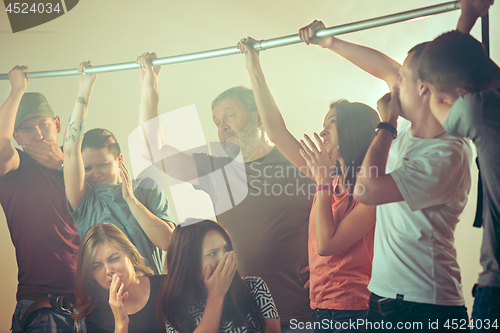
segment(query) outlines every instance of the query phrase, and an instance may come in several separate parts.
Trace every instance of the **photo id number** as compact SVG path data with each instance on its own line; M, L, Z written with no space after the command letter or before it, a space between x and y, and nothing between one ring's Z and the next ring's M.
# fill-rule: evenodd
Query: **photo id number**
M18 14L18 13L22 14L37 13L44 13L49 14L54 12L59 14L61 11L59 1L55 6L51 3L46 3L40 2L38 3L33 3L30 7L30 4L26 3L9 3L6 8L6 12L11 13Z

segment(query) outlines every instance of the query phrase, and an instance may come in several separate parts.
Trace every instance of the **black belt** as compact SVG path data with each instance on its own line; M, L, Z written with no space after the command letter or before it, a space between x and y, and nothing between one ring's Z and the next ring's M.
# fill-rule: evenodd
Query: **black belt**
M489 289L494 294L500 294L500 287L496 286L491 286L475 284L473 287L472 292L472 296L475 297L475 295L478 289Z
M23 315L20 321L20 325L23 330L28 323L28 320L31 314L38 310L46 308L54 308L58 309L62 311L71 311L71 309L76 307L75 295L64 295L66 294L59 295L37 294L25 294L18 297L18 299L25 299L29 300L34 301L27 309Z
M378 312L382 315L388 315L400 310L409 308L421 304L416 302L405 301L401 299L393 299L379 296L375 294L371 294L369 301L369 305L370 311Z

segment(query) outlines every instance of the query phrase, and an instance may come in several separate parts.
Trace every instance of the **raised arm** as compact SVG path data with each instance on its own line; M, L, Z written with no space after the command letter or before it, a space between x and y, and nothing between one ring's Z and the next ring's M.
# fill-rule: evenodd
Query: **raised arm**
M317 185L326 185L323 190L318 191L316 195L315 212L315 224L317 249L319 256L327 256L332 255L349 247L361 239L375 224L376 208L358 204L340 221L335 221L332 208L332 195L342 195L331 188L332 178L332 174L328 172L331 163L330 158L326 152L323 142L316 133L315 138L319 146L315 145L310 138L306 136L309 147L301 140L302 146L301 153L307 161L308 165L316 180ZM338 147L332 155L332 159L336 159L338 152ZM338 209L345 209L344 206Z
M82 143L84 123L88 113L88 106L95 81L98 74L92 74L90 75L81 75L79 83L79 88L72 114L68 123L64 138L64 176L66 195L71 206L74 210L78 205L84 195L86 186L85 179L85 170L81 152L81 147ZM80 63L78 70L80 72L86 67L92 66L90 61Z
M15 148L12 146L11 141L13 136L16 116L21 99L27 88L28 79L26 77L26 73L31 71L25 66L15 66L8 74L11 85L11 91L5 102L0 108L0 176L4 175L12 170L16 170L19 166L20 160L19 155Z
M326 28L323 22L315 20L310 24L300 29L299 34L301 40L308 44L314 44L330 50L338 54L366 72L386 82L390 90L396 84L399 78L399 70L401 65L393 59L382 53L371 48L341 40L333 36L332 37L318 38L314 37L317 30Z
M166 143L159 116L158 109L158 78L161 70L161 66L153 66L151 60L157 58L156 53L145 53L136 59L141 68L140 77L141 90L140 99L139 122L144 138L142 142L141 151L142 156L150 161L167 174L177 179L194 184L198 184L198 174L195 161L192 154L181 150Z
M475 24L478 18L483 16L487 14L489 9L491 5L493 5L494 0L461 0L461 15L458 22L456 31L457 30L463 33L469 34L471 30Z
M358 177L354 194L354 199L363 204L370 206L378 205L395 202L403 201L404 199L393 177L385 172L390 148L394 138L393 133L381 128L377 133L369 148L363 160L360 172ZM377 106L382 121L390 124L395 127L397 126L397 119L400 113L399 99L398 92L394 91L385 95L378 101Z
M282 115L270 91L260 64L259 53L251 45L255 43L255 39L248 37L241 40L237 46L241 52L245 54L245 66L249 74L250 79L256 102L258 112L266 132L270 139L287 159L302 172L307 169L307 165L304 159L298 151L301 147L299 142L288 130Z

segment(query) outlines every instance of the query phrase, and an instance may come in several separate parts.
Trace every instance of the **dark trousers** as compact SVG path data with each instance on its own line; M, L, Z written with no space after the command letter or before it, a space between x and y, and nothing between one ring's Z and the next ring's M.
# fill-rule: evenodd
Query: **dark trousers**
M381 297L372 293L370 296L370 302L368 315L367 328L368 332L392 332L396 331L417 332L470 332L466 306L447 306L412 302L396 299L389 299Z
M472 314L471 326L473 327L472 332L476 333L483 332L500 332L500 287L479 287L475 285L473 290L474 302Z
M24 330L21 328L20 323L21 319L25 312L34 301L25 299L18 299L12 322L12 333L28 332L32 333L63 332L72 333L75 329L75 324L69 311L62 311L58 309L40 309L33 314L28 321Z

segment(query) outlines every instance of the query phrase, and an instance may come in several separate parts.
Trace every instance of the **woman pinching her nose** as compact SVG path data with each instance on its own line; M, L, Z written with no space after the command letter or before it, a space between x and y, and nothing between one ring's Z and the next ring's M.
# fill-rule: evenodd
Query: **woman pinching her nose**
M156 324L155 309L156 299L161 283L162 275L153 275L153 270L145 265L144 259L137 249L120 229L112 224L100 223L88 229L83 239L78 252L75 291L77 303L77 309L73 317L76 320L84 319L87 332L107 332L124 333L128 332L153 333L158 332Z

